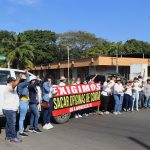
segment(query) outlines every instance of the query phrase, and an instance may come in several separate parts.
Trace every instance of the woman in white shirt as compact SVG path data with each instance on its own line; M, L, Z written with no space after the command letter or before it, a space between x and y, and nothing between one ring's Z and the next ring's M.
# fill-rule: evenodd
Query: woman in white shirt
M123 86L121 82L121 79L119 78L117 78L117 80L114 86L114 90L113 93L114 91L113 96L115 101L114 112L115 115L120 114L122 113L120 113L122 110L123 98L124 94L124 90Z
M102 93L101 91L102 99L102 106L104 110L105 115L106 114L109 114L108 108L108 104L109 105L112 92L111 87L110 78L108 78L107 81L105 81L102 87Z
M132 111L133 102L132 91L132 81L128 81L125 86L125 91L124 95L125 105L126 113L128 110Z
M139 80L138 82L138 78L135 77L133 83L133 101L132 112L135 104L136 106L136 111L139 111L138 106L139 108L138 104L139 98L139 93L141 90L141 86Z

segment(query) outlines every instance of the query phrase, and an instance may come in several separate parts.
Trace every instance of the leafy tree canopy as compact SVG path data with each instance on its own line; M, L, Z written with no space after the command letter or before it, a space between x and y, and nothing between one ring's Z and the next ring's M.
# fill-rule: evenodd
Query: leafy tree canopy
M5 55L10 62L13 68L23 68L28 67L32 68L35 65L37 65L65 60L67 60L68 56L68 47L69 49L70 59L76 59L94 56L102 55L106 55L110 56L118 54L124 54L138 52L150 52L150 43L134 39L128 40L124 43L121 41L116 43L108 41L102 38L98 38L93 34L83 31L73 31L67 32L60 34L50 31L46 30L30 30L17 34L14 32L5 31L1 30L0 33L0 55ZM4 62L0 62L0 66L5 66Z

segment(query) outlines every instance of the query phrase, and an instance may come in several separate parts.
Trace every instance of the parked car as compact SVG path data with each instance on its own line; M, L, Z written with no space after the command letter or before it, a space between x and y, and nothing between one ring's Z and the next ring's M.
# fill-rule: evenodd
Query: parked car
M4 68L0 68L0 116L2 116L3 115L2 110L2 106L4 99L3 98L4 88L7 84L7 81L8 77L12 77L17 78L18 77L20 73L25 73L23 72L25 71L16 69ZM35 76L34 77L36 76L34 75L33 74L29 72L30 77L31 76Z

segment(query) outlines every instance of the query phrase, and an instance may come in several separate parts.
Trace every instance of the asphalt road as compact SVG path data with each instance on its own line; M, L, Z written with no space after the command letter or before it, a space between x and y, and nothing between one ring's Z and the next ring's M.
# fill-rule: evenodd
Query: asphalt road
M45 131L39 134L35 133L30 133L29 137L23 138L23 142L18 144L5 141L4 138L4 130L2 130L2 134L0 136L0 150L49 150L47 149L54 150L150 150L150 109L148 110L140 110L140 112L126 113L125 112L121 115L115 116L111 114L107 116L91 115L90 116L77 119L70 119L70 121L62 125L54 124L55 127L51 130Z

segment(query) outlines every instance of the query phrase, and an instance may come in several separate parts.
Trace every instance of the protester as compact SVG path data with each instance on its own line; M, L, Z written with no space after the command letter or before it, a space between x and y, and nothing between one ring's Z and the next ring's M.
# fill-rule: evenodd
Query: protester
M96 79L97 75L96 73L89 81L88 83L91 84L91 83L95 83L94 80Z
M34 77L31 76L29 80L29 84L30 83L28 87L29 91L29 99L30 97L29 105L31 113L30 122L30 126L29 131L31 132L38 133L36 132L41 132L41 131L38 127L39 114L37 105L40 103L37 101L37 97L38 93L37 86L38 85L40 81L36 79L38 78Z
M6 138L4 139L14 142L21 142L21 139L17 136L16 127L16 113L18 109L19 105L19 99L16 89L17 84L18 86L19 80L19 79L16 80L15 78L11 77L10 76L7 80L7 85L4 91L4 101L3 105L2 109L3 107L3 112L6 118L6 127L5 125Z
M115 102L113 94L114 88L114 86L116 82L116 77L114 76L109 77L111 78L110 83L109 82L112 94L110 97L110 99L109 108L111 112L114 112L114 108Z
M104 110L104 114L109 114L108 107L109 105L112 92L110 82L110 76L109 78L108 76L107 81L105 81L102 87L102 93L101 91L102 99L102 106Z
M81 84L81 79L78 77L76 81L76 84Z
M87 116L86 117L90 115L88 114L90 110L89 108L85 109L81 112L83 112L83 116ZM83 84L87 84L89 83L85 80L81 83Z
M76 83L75 78L72 78L71 83L71 85L76 85Z
M59 86L65 86L66 85L65 81L67 79L63 76L61 76Z
M134 108L134 105L136 105L136 111L139 111L139 105L138 107L139 97L139 91L141 91L141 86L139 82L137 77L135 77L133 83L133 101L132 112Z
M43 91L42 95L43 93L43 101L47 102L51 105L50 106L49 108L44 108L43 111L43 129L52 129L53 127L53 125L51 123L52 114L53 104L53 98L54 90L52 86L52 80L51 78L47 78L43 84L42 93Z
M133 102L132 91L132 81L128 81L125 86L124 89L125 87L124 101L125 99L125 107L126 113L128 110L132 111Z
M146 108L150 108L150 79L147 79L147 84L145 84L144 89L145 100L144 107Z
M28 87L29 83L28 80L29 82L29 77L28 70L25 70L25 74L21 74L21 76L19 77L21 77L20 81L18 85L18 94L20 99L19 110L20 115L19 118L19 134L22 136L28 136L28 134L24 132L25 128L24 130L24 121L28 110L29 102L29 91Z
M114 95L115 104L114 109L114 113L115 115L120 114L121 114L123 101L124 90L123 86L121 82L121 79L119 78L118 77L114 86L114 90L113 93L114 91L113 95L114 93L113 97Z
M77 111L75 114L75 118L82 118L81 111ZM76 85L81 84L81 79L78 77L75 83Z

